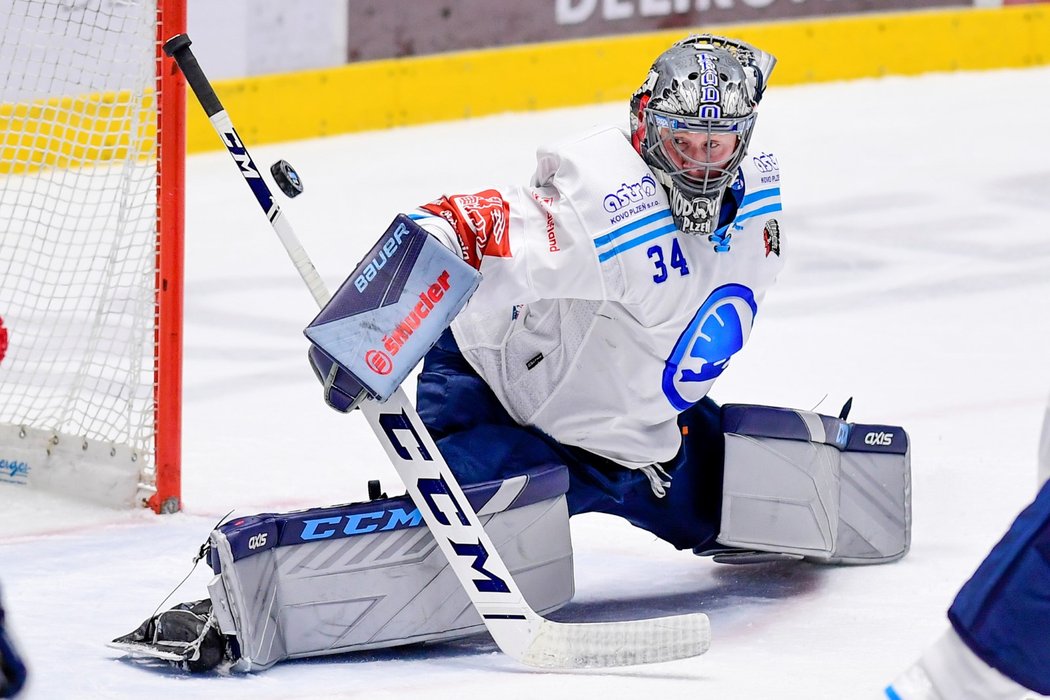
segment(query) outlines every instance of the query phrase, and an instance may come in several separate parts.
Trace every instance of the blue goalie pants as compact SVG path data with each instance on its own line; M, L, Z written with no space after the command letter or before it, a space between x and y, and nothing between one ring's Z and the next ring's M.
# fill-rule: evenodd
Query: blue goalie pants
M996 545L971 578L963 586L949 610L948 616L957 634L979 658L1016 682L1044 695L1050 695L1050 481L1042 488L1035 501L1020 514L1002 540Z
M724 443L719 406L706 397L679 416L684 441L675 459L660 466L671 478L671 486L662 498L655 495L646 473L624 467L580 448L563 445L536 429L520 426L509 416L487 384L464 359L450 330L446 331L425 357L417 392L417 404L420 417L436 441L448 465L461 483L470 484L512 477L531 468L562 464L569 468L570 480L567 501L570 515L588 512L600 512L619 516L681 549L714 547L720 523Z

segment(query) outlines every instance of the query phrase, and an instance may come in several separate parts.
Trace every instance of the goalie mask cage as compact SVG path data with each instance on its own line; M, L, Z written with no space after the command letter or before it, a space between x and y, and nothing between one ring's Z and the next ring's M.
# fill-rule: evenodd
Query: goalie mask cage
M185 85L180 72L159 48L167 37L186 31L185 0L6 0L0 10L0 153L0 488L43 488L117 506L148 505L160 513L180 508L180 436L183 190Z

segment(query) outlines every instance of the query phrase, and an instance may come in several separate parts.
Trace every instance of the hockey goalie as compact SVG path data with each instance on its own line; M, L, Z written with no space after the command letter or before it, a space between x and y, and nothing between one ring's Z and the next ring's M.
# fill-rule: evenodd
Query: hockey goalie
M596 511L620 517L679 548L729 564L782 559L842 564L874 564L895 561L908 552L911 525L909 438L901 426L848 423L848 405L836 416L769 406L715 404L707 394L745 343L790 247L784 237L779 164L773 153L751 147L759 103L776 61L771 55L740 41L702 34L679 41L658 57L630 102L629 130L598 128L541 148L530 184L443 196L397 218L309 327L310 360L329 404L342 411L387 398L421 359L417 396L418 414L531 607L542 613L563 606L574 594L569 517ZM210 534L205 554L215 574L207 598L154 616L115 643L203 670L225 661L242 670L262 670L284 659L453 638L483 631L483 623L409 497L388 498L377 492L367 502L282 514L261 514L228 521ZM476 586L497 588L503 583L475 552ZM394 416L389 428L418 441L411 423Z

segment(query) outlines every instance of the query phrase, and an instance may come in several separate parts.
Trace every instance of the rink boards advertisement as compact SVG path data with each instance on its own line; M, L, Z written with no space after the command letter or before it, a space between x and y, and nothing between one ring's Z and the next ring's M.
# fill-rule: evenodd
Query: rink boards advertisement
M1020 68L1050 63L1050 4L1025 0L551 0L492 2L488 0L312 0L308 9L282 0L232 0L218 4L203 0L188 0L188 30L223 103L237 118L243 138L259 144L483 116L626 100L642 80L653 57L687 34L713 30L757 45L779 57L774 86L943 71ZM30 103L0 105L0 130L59 99L110 103L109 86L85 84L72 95L26 96ZM215 150L213 129L199 110L187 109L187 152ZM119 120L95 120L89 123L68 123L100 142L109 142Z
M715 31L759 46L779 57L774 86L945 71L1020 68L1050 63L1050 5L1043 3L1004 4L1004 0L664 0L553 0L495 3L484 0L415 0L403 3L362 0L341 6L346 13L350 64L223 81L214 86L228 109L245 123L244 136L257 144L517 112L625 101L643 79L653 57L690 32ZM190 109L186 144L191 153L215 148L209 123Z
M871 13L973 6L973 1L947 0L545 0L538 2L493 3L489 0L415 0L409 3L391 3L385 0L359 0L349 4L348 31L348 56L351 61L428 54L502 46L657 31L680 28L684 31L708 26Z

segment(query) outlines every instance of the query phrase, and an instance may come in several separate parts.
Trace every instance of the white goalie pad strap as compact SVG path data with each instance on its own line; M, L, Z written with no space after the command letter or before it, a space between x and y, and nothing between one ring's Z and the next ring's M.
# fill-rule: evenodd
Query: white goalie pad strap
M240 655L233 668L244 671L264 670L281 660L455 638L486 630L484 624L411 501L406 496L284 514L264 514L237 519L212 531L209 561L216 575L208 588L222 633L235 636ZM568 485L567 469L559 465L502 481L464 487L464 491L531 607L541 613L557 609L574 595L572 555L565 495ZM486 575L484 559L475 563L479 579Z
M810 412L762 406L728 405L723 408L725 452L721 530L717 541L722 545L749 550L795 554L830 563L868 564L891 561L902 557L909 549L911 524L910 449L907 433L898 426L855 424Z
M311 343L342 370L348 373L372 395L380 400L388 399L433 345L470 298L480 281L480 273L405 215L398 215L385 233L304 331Z

